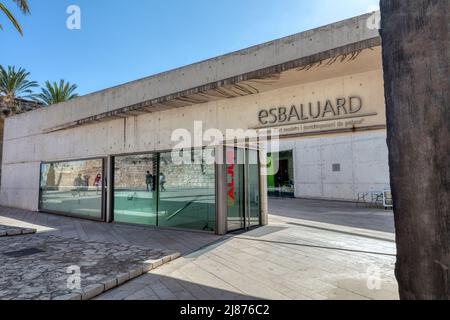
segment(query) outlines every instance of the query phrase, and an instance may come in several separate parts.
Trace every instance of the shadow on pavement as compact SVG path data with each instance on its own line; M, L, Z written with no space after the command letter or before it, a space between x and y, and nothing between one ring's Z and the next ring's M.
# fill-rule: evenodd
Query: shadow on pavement
M344 226L371 230L391 233L395 232L393 211L388 210L369 208L359 208L353 203L319 200L297 199L289 199L269 198L269 213L274 216L278 216L312 221L332 224Z

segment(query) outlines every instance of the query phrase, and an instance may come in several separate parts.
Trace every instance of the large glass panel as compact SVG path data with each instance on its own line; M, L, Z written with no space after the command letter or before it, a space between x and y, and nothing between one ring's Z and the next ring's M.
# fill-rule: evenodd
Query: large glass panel
M227 147L226 150L226 161L227 183L227 221L228 231L231 231L241 229L245 227L245 213L244 180L244 149L231 148Z
M103 159L90 160L50 163L43 163L41 166L41 175L40 210L70 214L95 219L102 219L102 210L103 194L102 190L103 178Z
M187 158L182 162L172 158L172 153L162 153L160 156L159 181L158 225L164 227L183 228L210 231L215 231L215 165L204 159L209 159L208 155L213 155L214 149L206 149L204 150L186 151Z
M249 216L250 226L258 226L260 223L260 193L259 170L259 166L258 151L254 150L248 150L248 186Z
M147 154L149 155L135 155L115 157L114 160L114 220L120 222L149 225L157 225L157 192L156 188L157 174L157 160L156 155Z

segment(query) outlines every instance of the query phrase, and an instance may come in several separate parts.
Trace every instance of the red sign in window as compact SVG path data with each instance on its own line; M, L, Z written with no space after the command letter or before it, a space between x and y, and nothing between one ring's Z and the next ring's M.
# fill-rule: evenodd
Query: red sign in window
M234 156L234 152L233 150L229 150L228 152L227 150L227 172L228 180L227 178L228 184L228 206L233 206L235 202L236 198L235 193L235 171Z

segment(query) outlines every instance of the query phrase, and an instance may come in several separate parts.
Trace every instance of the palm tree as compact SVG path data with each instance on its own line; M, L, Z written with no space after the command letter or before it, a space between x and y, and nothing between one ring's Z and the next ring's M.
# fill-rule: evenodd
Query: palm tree
M413 1L381 0L381 33L383 45L383 54L389 158L396 230L397 255L396 272L401 299L434 299L445 300L450 299L450 123L450 93L449 77L450 63L448 1L420 0Z
M74 84L70 84L70 82L66 82L60 79L59 86L57 82L50 83L48 80L45 84L45 87L41 89L42 93L36 95L35 97L38 101L43 103L48 106L49 105L55 104L67 101L73 99L79 95L74 92L78 87Z
M19 24L15 18L2 2L0 2L0 10L4 12L9 19L20 34L23 35L23 33L21 28ZM30 12L28 7L27 0L13 0L22 12L22 13L27 14ZM0 29L2 29L1 23L0 25Z
M30 73L21 67L16 71L15 67L10 66L6 69L0 65L0 104L1 106L0 111L2 115L7 116L12 113L21 113L20 106L17 99L33 99L33 88L38 86L37 82L26 80Z

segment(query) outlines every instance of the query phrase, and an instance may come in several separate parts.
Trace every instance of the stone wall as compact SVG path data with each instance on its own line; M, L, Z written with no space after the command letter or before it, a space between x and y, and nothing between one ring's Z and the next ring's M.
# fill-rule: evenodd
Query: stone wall
M166 187L181 189L192 188L215 188L215 170L213 165L190 164L174 165L170 160L170 156L165 156L161 161L160 172L165 174L166 180ZM146 156L145 159L138 156L131 156L127 157L117 157L115 160L115 179L114 183L116 187L131 189L146 189L146 176L148 170L155 177L157 173L156 162L156 155L155 160Z
M213 165L203 165L191 164L175 166L170 164L168 165L162 165L160 171L165 174L166 178L166 187L172 187L181 189L198 188L215 188L215 170Z
M65 188L74 186L74 180L81 174L83 181L87 181L87 186L93 187L96 174L102 174L101 160L88 160L90 161L72 162L66 162L49 165L49 164L44 165L44 170L41 181L41 185L44 187L64 190Z

